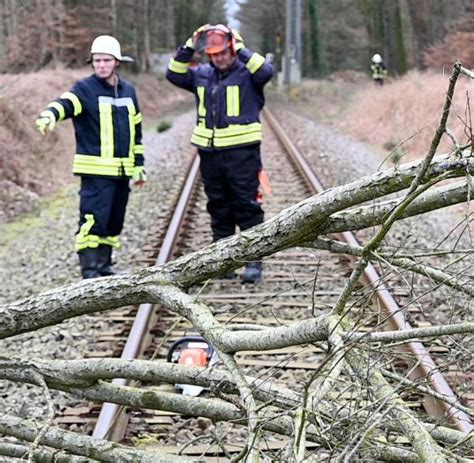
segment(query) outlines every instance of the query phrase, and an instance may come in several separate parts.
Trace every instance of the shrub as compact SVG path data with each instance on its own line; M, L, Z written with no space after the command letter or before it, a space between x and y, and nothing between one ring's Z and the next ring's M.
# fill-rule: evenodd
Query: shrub
M403 157L406 155L401 147L397 147L391 152L390 156L390 160L394 166L398 166L401 162Z
M474 68L474 49L472 46L474 39L474 32L472 32L474 25L474 14L469 14L464 18L453 26L453 32L448 33L442 42L431 46L423 53L423 63L428 67L433 67L439 70L446 65L449 69L455 60L460 60L465 68Z
M172 126L171 122L170 122L166 120L163 120L159 122L157 128L157 132L161 133L167 130Z

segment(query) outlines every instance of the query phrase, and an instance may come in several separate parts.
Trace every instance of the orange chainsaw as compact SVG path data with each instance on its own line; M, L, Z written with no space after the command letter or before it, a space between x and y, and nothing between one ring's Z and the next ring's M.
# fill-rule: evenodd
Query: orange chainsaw
M217 361L217 357L212 346L201 336L197 335L187 335L187 334L174 342L170 347L167 356L167 361L171 363L176 363L181 365L192 366L205 367ZM200 386L184 384L176 384L175 387L182 391L183 395L197 396L201 394L204 388Z

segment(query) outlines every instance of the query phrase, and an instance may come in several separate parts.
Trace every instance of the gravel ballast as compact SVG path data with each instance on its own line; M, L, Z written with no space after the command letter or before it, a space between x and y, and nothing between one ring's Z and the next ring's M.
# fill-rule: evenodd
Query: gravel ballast
M30 214L0 225L0 304L23 298L52 288L79 280L79 267L73 247L78 215L78 182L47 199L31 198L36 203ZM128 207L125 228L121 236L123 247L117 254L117 270L122 273L136 269L135 259L146 242L148 228L167 213L171 205L170 193L187 164L192 151L188 141L194 121L194 110L175 117L172 127L164 133L146 133L144 141L149 182L143 189L133 190ZM285 126L300 149L314 166L323 165L325 176L334 178L334 183L326 187L344 183L363 175L374 172L380 167L382 155L371 150L366 146L337 133L334 129L293 113L282 106L274 106L274 111L278 118L285 121ZM82 335L102 328L94 317L83 316L52 327L0 341L1 355L6 357L80 359L91 349L89 336ZM412 248L426 248L449 236L448 245L458 241L459 233L449 234L463 218L463 207L454 207L400 223L394 228L393 242ZM47 413L42 391L34 387L0 382L0 392L4 405L4 412L26 417L42 417ZM61 394L55 394L57 408L70 405L69 399Z

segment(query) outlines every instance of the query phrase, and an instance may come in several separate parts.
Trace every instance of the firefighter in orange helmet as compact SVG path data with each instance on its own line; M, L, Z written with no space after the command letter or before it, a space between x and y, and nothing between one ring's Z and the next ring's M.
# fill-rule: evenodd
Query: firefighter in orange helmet
M264 85L273 77L273 68L261 55L246 49L240 35L226 26L219 24L201 26L186 43L178 49L168 66L167 77L172 83L195 94L198 115L190 143L197 147L200 157L200 168L208 201L207 207L211 217L211 225L214 241L233 235L237 227L242 231L263 222L264 214L259 197L259 176L262 170L260 147L262 139L262 127L258 116L264 104ZM248 262L242 277L244 282L254 283L262 278L262 262ZM196 67L189 67L194 51L203 52L209 57L210 62ZM234 279L236 273L232 272L226 276Z

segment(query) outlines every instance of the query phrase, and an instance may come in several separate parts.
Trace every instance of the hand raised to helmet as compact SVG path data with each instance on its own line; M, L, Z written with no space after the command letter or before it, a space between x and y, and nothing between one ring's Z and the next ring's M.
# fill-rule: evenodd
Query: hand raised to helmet
M232 34L235 41L235 48L236 52L237 52L243 48L245 47L243 38L242 37L238 30L234 29L231 29Z
M204 32L209 28L209 24L206 24L201 26L193 32L192 36L186 41L186 46L190 48L196 49L198 48L197 44L203 32Z

